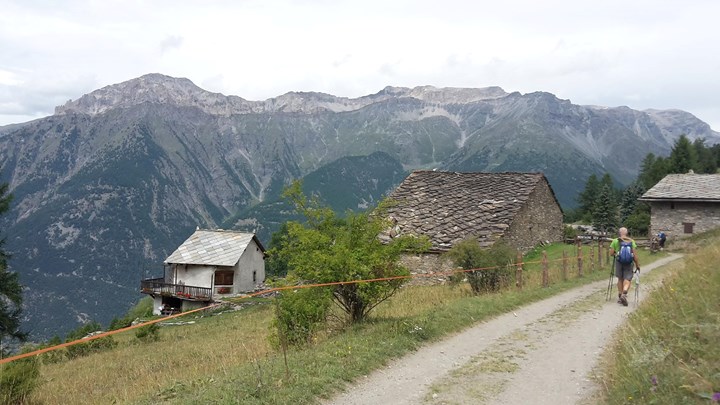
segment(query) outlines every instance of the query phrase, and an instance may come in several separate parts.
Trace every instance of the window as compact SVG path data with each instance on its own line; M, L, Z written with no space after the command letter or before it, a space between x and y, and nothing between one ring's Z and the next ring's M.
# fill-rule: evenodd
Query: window
M257 272L255 271L253 271L253 283L255 283L257 278L256 275L257 277Z
M232 271L216 271L215 274L215 285L233 285L234 277L234 272Z
M693 223L683 223L684 229L684 233L688 234L692 234L694 229L693 229L695 224Z

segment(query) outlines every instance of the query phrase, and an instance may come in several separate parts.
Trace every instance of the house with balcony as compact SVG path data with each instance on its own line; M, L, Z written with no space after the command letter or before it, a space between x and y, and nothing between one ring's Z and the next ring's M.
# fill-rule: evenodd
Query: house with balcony
M184 311L205 306L216 299L240 293L254 291L265 279L265 249L254 234L225 230L204 230L198 229L173 252L164 262L164 272L163 277L141 281L141 292L154 298L154 314L158 315L166 311Z

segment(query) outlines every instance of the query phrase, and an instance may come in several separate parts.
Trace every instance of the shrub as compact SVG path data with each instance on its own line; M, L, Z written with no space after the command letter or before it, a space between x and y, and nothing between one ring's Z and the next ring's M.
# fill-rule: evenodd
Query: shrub
M5 404L22 404L38 385L39 373L39 366L37 358L31 357L5 364L0 366L0 403Z
M569 225L565 225L563 229L563 238L564 240L569 239L574 239L578 236L578 231L576 229Z
M39 360L44 364L51 364L60 362L65 360L65 350L60 349L60 350L49 351L38 356ZM59 336L56 335L45 343L37 347L36 349L40 349L60 345L62 341Z
M157 341L159 340L159 329L160 329L158 325L154 323L137 329L135 333L136 338L140 341L145 343Z
M636 212L628 217L624 225L630 230L632 235L640 236L641 235L648 235L650 222L650 217L649 213L641 212Z
M325 321L330 307L332 294L330 288L305 288L307 289L286 290L280 293L276 299L274 327L278 335L271 337L274 343L296 345L300 345L309 342L313 335Z
M496 291L508 284L512 274L512 268L508 265L511 265L516 254L514 250L501 241L496 242L491 248L482 248L479 244L476 238L471 237L462 241L455 246L447 253L457 266L467 270L478 268L498 267L495 269L471 271L466 273L468 281L474 293L478 294L482 292Z
M82 343L67 347L67 356L72 359L84 356L92 353L110 349L116 346L117 342L110 336L89 341L86 343ZM68 342L84 338L94 332L102 331L101 325L96 322L90 322L77 328L69 333L66 337L65 341Z

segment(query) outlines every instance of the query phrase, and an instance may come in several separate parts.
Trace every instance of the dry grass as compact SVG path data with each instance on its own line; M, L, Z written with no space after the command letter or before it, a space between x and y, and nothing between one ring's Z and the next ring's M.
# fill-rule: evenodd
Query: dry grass
M717 263L720 258L720 229L685 242L694 253L685 258L685 263L674 263L667 267L670 274L659 287L630 317L626 327L616 335L613 347L608 350L607 361L602 367L600 379L604 403L689 404L709 404L713 395L720 395L720 302L717 295L720 288L720 273L717 268Z
M513 284L504 292L476 297L472 295L467 284L405 287L374 311L371 322L356 328L341 329L336 321L307 349L294 349L289 355L295 364L295 374L306 376L318 371L313 368L321 364L328 369L311 380L319 386L305 386L311 382L302 379L283 381L282 357L269 343L272 315L272 305L256 305L240 311L198 319L194 325L162 327L159 342L139 343L132 332L117 338L118 348L63 363L44 365L41 369L41 385L31 397L34 402L43 404L152 403L163 401L191 403L196 392L212 393L216 397L211 402L224 402L221 398L249 396L263 403L272 403L279 398L302 402L299 398L316 398L319 392L327 392L325 379L347 381L425 342L464 328L479 320L572 287L604 276L605 270L586 271L586 275L581 281L577 276L576 260L570 259L568 269L569 282L546 289L541 289L541 265L526 265L524 293L517 293ZM277 375L275 380L284 382L274 389L266 386L256 393L257 380L275 378L270 376L254 377L255 372ZM561 257L564 248L571 257L576 251L575 247L563 245L548 246L549 259ZM344 364L333 365L338 356L336 347L353 347L352 354ZM555 261L550 272L552 282L560 280L560 263ZM359 363L350 367L349 360ZM386 346L377 346L380 339ZM264 370L257 369L263 363Z
M159 341L150 343L136 343L132 331L127 334L132 338L118 339L122 341L116 349L94 354L71 361L43 366L41 375L42 383L33 396L34 401L44 404L89 404L129 402L158 391L174 383L193 381L206 376L223 375L230 369L264 356L272 351L267 338L270 330L271 308L266 305L197 320L195 325L161 327Z

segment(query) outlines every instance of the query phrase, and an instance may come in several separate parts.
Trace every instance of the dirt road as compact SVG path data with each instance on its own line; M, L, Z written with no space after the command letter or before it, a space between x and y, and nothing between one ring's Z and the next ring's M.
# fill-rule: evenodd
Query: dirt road
M343 394L331 400L327 404L498 404L574 404L588 401L596 388L590 375L612 334L635 308L631 291L631 306L623 307L616 303L616 296L609 302L604 301L608 281L600 281L568 291L485 322L447 339L425 347L366 377ZM680 258L680 255L671 255L643 268L643 275L658 267ZM640 301L646 296L650 286L642 284Z

